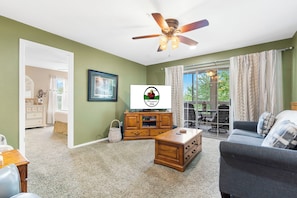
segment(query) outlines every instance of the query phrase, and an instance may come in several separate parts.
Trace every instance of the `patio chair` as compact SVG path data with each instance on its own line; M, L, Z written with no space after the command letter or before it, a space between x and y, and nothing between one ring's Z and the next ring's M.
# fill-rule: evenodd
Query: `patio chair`
M195 109L193 104L189 103L184 103L184 117L185 123L184 121L184 126L190 128L196 128L196 114ZM197 121L202 121L202 115L199 115Z
M216 132L218 131L224 133L228 132L229 128L229 106L224 104L222 104L218 106L218 110L214 115L212 118L206 118L206 121L211 123L211 128L207 130L210 132Z

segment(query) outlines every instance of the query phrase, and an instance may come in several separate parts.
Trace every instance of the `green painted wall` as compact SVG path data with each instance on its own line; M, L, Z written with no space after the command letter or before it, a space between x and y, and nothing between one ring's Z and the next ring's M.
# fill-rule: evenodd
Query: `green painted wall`
M297 75L297 32L296 32L293 38L293 44L294 48L293 53L293 63L292 80L293 80L292 87L292 101L293 101L297 102L297 77L296 79Z
M212 62L219 60L229 59L230 57L235 56L252 53L264 51L274 49L281 49L289 47L294 45L292 39L286 39L284 40L268 43L252 46L237 49L216 53L185 59L169 62L153 65L147 66L147 84L165 84L165 72L162 68L179 65L183 65L186 66L196 64ZM292 64L292 55L294 51L295 57L297 57L296 50L289 50L283 52L283 65L284 87L284 105L285 109L289 109L292 96L292 91L291 93L293 83L292 82L292 75L291 75L293 67ZM295 91L297 86L295 82ZM297 36L295 36L295 41L296 39ZM295 48L296 46L296 41L295 42ZM296 69L296 62L295 67Z
M273 49L285 48L291 46L297 47L297 35L290 39L259 45L196 57L154 65L147 67L81 44L9 19L0 16L0 90L1 94L0 101L0 133L4 134L12 146L18 148L19 98L19 40L20 38L36 42L69 51L74 53L74 144L76 145L102 138L107 136L110 122L113 118L123 120L123 112L129 108L129 84L164 84L164 72L161 68L177 65L188 65L215 61L225 59L233 56ZM92 69L119 75L119 79L118 102L87 102L87 69ZM297 76L297 50L287 51L283 53L284 67L285 105L288 109L291 100L297 101L297 82L293 76Z
M123 112L129 107L129 88L130 84L146 84L146 67L144 66L84 45L32 27L0 16L0 65L1 69L0 76L0 90L1 94L0 101L0 133L4 134L8 139L9 144L17 148L19 135L18 129L19 125L19 40L20 38L62 49L74 53L74 145L85 143L106 137L108 133L110 123L114 118L123 120ZM87 102L87 70L91 69L119 75L118 102Z

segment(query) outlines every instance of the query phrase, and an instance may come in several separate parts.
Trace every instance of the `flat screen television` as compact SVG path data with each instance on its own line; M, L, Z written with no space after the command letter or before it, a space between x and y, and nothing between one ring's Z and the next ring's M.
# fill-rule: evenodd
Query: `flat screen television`
M130 85L130 109L141 110L164 110L171 109L171 86L161 85Z

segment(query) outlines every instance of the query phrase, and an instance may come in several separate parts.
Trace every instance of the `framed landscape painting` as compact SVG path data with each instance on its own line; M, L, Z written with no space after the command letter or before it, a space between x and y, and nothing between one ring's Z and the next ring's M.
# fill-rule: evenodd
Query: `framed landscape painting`
M118 75L92 70L88 70L88 101L117 101L118 83Z

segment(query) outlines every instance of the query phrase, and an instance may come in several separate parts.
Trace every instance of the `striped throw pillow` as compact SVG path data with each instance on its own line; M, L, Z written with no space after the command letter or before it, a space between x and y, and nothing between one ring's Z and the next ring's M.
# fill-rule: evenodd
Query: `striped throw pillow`
M263 112L265 113L262 113L259 119L257 126L257 132L258 134L263 136L264 138L269 132L269 131L273 125L275 121L275 116L271 113L267 112Z
M262 143L262 146L273 147L289 149L293 149L296 148L297 142L297 125L294 123L288 120L283 120L275 129L275 130L267 135Z

